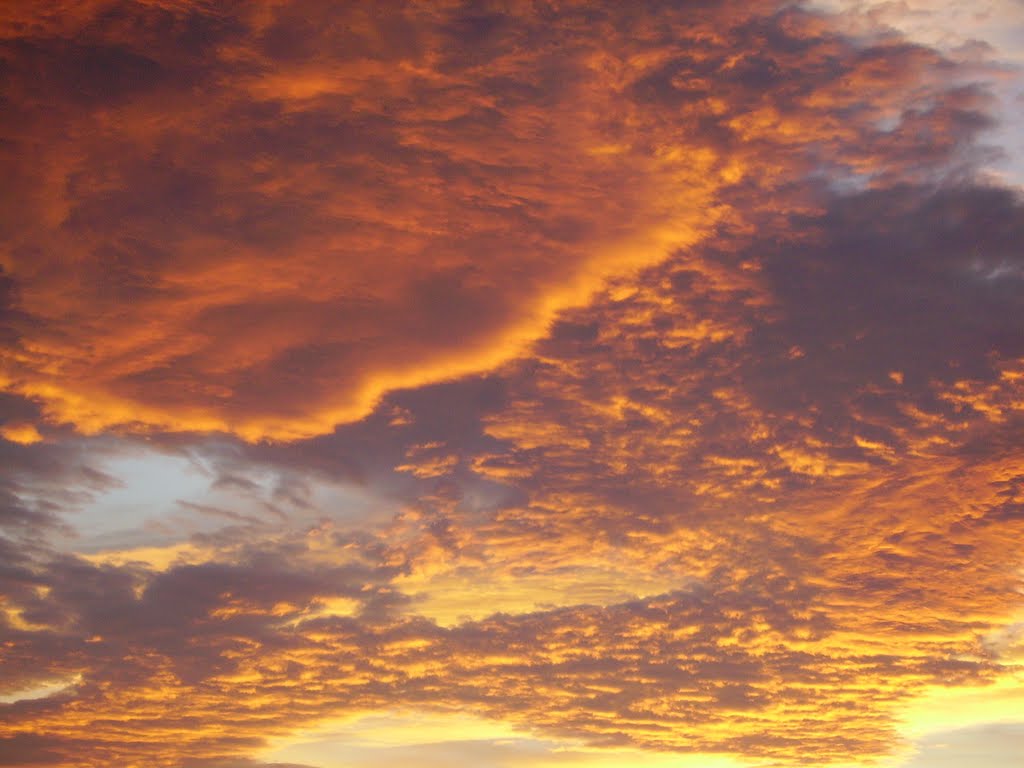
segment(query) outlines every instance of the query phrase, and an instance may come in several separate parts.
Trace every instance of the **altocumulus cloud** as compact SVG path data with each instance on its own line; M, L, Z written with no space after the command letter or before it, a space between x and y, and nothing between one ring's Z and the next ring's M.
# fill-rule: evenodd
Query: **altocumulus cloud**
M512 4L174 4L105 2L4 10L2 275L0 301L6 475L0 483L3 711L1 763L256 768L269 743L322 722L399 709L478 713L547 739L598 748L710 754L789 765L878 760L901 749L900 707L935 687L982 686L1013 675L1024 513L1021 300L1023 212L1019 193L978 181L979 135L992 124L981 69L881 31L844 34L834 18L777 3ZM85 557L55 543L76 503L117 483L94 465L98 453L141 446L139 431L168 455L202 455L218 493L253 491L260 472L276 472L279 515L222 514L223 528L192 537L189 560ZM310 487L327 478L381 492L376 523L320 507Z
M619 6L393 4L386 9L297 3L210 8L196 4L79 3L72 9L11 7L4 21L4 228L5 342L2 387L40 401L49 419L91 432L116 425L230 431L249 439L310 436L366 415L384 392L483 370L525 351L559 309L583 303L605 278L648 266L713 235L716 223L737 215L734 192L762 199L827 163L864 176L935 165L982 119L966 94L938 87L953 65L927 49L897 43L857 48L812 15L765 3ZM875 123L902 109L906 129L875 138ZM907 139L923 132L936 133L933 142Z

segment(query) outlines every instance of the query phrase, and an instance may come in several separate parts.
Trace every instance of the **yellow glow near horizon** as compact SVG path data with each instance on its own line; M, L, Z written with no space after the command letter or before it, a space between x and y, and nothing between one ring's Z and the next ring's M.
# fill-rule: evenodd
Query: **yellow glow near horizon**
M754 768L767 762L743 760L718 754L683 754L615 747L594 748L576 740L563 740L533 733L500 721L486 719L461 712L401 710L385 714L378 713L325 723L274 741L258 755L259 760L307 762L319 768L345 768L351 765L373 765L390 768L406 765L409 758L402 748L425 748L449 745L470 755L493 748L502 753L502 765L530 768L557 768L564 765L579 768L600 768L629 765L642 765L657 768ZM429 749L423 755L430 760Z
M1024 670L1005 675L990 685L962 688L934 686L923 695L914 699L902 712L900 730L908 739L919 739L924 736L954 730L998 723L1024 723Z

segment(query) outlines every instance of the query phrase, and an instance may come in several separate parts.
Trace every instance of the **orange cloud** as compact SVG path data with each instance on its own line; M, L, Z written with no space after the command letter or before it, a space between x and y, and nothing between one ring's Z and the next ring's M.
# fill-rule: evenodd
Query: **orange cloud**
M217 13L191 4L109 4L5 15L7 189L0 297L1 383L16 426L46 417L84 431L146 431L159 446L210 457L210 484L259 505L254 474L275 467L273 523L207 502L175 501L224 525L189 540L80 557L49 531L81 497L117 482L86 462L94 441L0 441L9 476L0 478L0 605L1 753L9 763L238 768L305 729L391 710L478 714L518 733L613 754L728 755L752 764L872 764L905 750L901 717L941 688L1017 691L1024 489L1021 431L1022 209L1018 195L962 176L986 120L983 89L958 83L953 62L890 37L847 39L827 18L770 3L533 5L469 14L461 5L331 6L282 2ZM303 487L314 475L366 485L384 511L377 525ZM162 431L233 431L217 445ZM487 370L487 382L448 380Z
M615 77L630 77L629 51L621 62L603 61L593 42L568 47L554 60L521 56L520 48L541 34L554 46L585 21L572 13L548 32L537 17L498 19L486 67L444 8L411 5L383 17L355 7L334 9L329 27L314 33L286 7L255 8L230 21L195 10L136 6L118 21L64 23L10 49L9 166L22 184L3 261L24 317L0 380L5 389L40 400L50 416L89 433L115 425L237 432L248 439L305 437L365 415L383 392L490 368L525 349L543 331L557 309L584 301L608 274L628 272L695 240L715 219L710 199L722 162L712 150L685 156L630 124L639 113L619 111ZM182 58L193 33L197 55ZM42 94L32 94L42 68Z
M12 423L6 423L0 426L0 436L9 441L26 445L39 442L43 439L35 425L21 422L16 422Z
M104 429L229 431L250 440L307 438L366 415L385 392L487 370L526 351L562 309L584 303L611 276L629 274L710 237L732 208L736 191L745 188L765 205L794 205L772 194L823 158L868 174L878 142L861 145L886 103L904 104L906 87L932 83L943 62L923 48L884 46L862 53L840 37L821 34L821 20L794 10L775 17L772 3L659 9L660 28L648 15L610 5L469 15L446 5L402 4L380 14L358 6L332 7L314 27L296 4L253 5L224 15L185 5L103 3L62 14L7 11L5 119L6 239L0 259L17 313L0 369L0 388L41 402L48 418L91 434ZM887 169L932 160L959 140L955 131L921 155L920 147L886 153ZM920 97L931 106L906 118L929 121L941 107L930 92Z

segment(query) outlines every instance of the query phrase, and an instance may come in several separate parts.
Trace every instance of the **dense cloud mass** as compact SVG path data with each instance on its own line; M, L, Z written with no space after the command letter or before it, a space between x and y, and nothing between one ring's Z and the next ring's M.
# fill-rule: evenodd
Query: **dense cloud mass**
M104 3L67 12L29 8L5 24L4 137L4 278L12 314L2 375L5 389L39 400L50 418L89 432L116 425L233 431L247 438L309 436L366 414L382 392L482 370L524 351L559 309L583 302L606 276L627 274L710 237L726 218L749 226L750 207L799 208L810 203L778 194L811 172L914 179L970 152L964 141L984 123L982 95L969 85L947 87L953 65L930 50L887 40L865 48L829 32L819 18L770 4L534 5L450 7L442 4L398 4L374 11L356 4L245 5L217 12L155 4Z
M986 79L1003 70L971 50L941 52L858 18L777 2L512 3L13 3L0 10L0 234L0 765L331 768L344 765L606 765L686 758L740 765L898 765L911 748L910 712L942 697L992 693L992 714L952 742L995 728L1008 745L1020 736L1024 511L1024 198L982 171L995 107ZM416 729L375 742L373 717L462 723L443 738Z
M560 307L581 302L603 277L662 259L674 245L692 241L713 219L710 194L730 167L710 138L676 136L678 127L630 95L644 51L662 44L668 30L644 30L644 18L624 9L516 9L514 14L415 3L382 8L298 5L238 8L230 15L117 3L80 18L55 15L14 24L6 58L5 171L20 182L9 192L5 269L14 280L23 317L15 326L17 352L4 367L7 388L42 399L52 416L89 431L134 420L162 427L226 429L250 437L293 437L329 431L335 422L365 415L382 391L484 369L522 350ZM620 39L613 54L605 51L605 34Z

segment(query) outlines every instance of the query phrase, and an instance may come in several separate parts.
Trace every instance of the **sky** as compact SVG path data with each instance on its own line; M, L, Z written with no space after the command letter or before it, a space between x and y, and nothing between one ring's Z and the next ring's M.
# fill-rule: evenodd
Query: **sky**
M1012 768L1024 753L1024 2L1016 0L870 2L745 0L328 2L317 0L12 0L0 6L0 767L161 768L979 768Z

